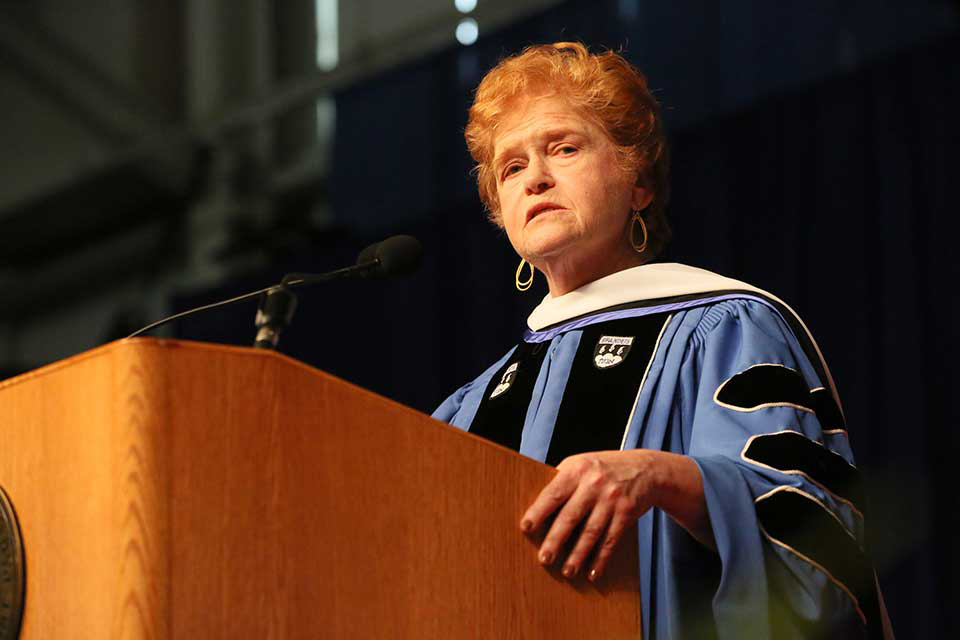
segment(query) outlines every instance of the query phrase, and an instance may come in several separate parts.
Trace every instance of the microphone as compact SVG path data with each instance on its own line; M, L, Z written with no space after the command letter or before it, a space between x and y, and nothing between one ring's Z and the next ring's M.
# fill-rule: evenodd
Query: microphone
M372 263L376 264L370 271L366 272L365 277L372 278L382 278L410 274L419 267L423 252L421 243L414 237L407 235L396 235L369 246L360 253L357 260L357 266Z
M397 235L371 245L361 251L354 266L319 274L288 274L283 277L280 285L264 294L259 305L255 320L257 332L254 344L256 348L276 349L280 334L291 322L297 301L296 296L288 290L290 286L312 284L339 279L355 278L378 279L411 273L419 266L422 255L422 246L416 238L408 235Z
M354 266L319 274L292 273L285 275L281 282L281 286L290 286L323 282L343 278L354 278L377 279L410 274L419 267L423 252L421 243L414 237L407 235L397 235L371 245L361 251Z
M297 302L296 296L289 290L289 286L311 284L338 279L355 278L376 279L408 274L419 266L422 255L422 246L416 238L408 235L397 235L371 245L361 251L354 266L320 274L288 274L283 277L280 285L262 296L254 322L258 332L254 344L256 348L276 349L282 331L290 324Z
M178 319L203 311L261 296L256 321L258 336L254 346L265 348L276 348L280 331L290 323L296 303L296 297L288 290L292 287L340 279L359 278L371 279L405 275L416 270L422 258L422 246L416 238L406 235L397 235L369 246L359 253L356 265L320 274L306 274L294 273L285 275L280 284L271 286L225 300L193 308L173 315L152 323L134 332L124 339L130 339Z

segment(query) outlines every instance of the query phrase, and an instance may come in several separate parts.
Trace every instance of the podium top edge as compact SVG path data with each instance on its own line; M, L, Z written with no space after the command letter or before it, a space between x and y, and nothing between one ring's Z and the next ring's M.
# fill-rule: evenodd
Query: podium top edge
M319 370L290 356L274 351L241 346L175 339L148 337L135 337L137 338L122 339L104 344L12 377L0 382L0 390L39 377L45 376L82 361L111 354L117 351L160 348L165 349L188 349L196 351L205 351L241 354L269 358L276 358L313 371Z
M0 392L25 383L54 374L83 361L112 356L124 352L137 352L163 350L169 353L178 350L200 353L206 352L270 360L294 367L310 375L331 379L348 386L363 394L378 398L405 412L410 412L426 418L431 418L422 412L336 376L288 355L276 351L243 346L185 340L149 337L137 337L117 340L40 367L0 382Z
M137 337L114 341L48 364L0 382L0 392L56 374L81 362L103 358L109 358L121 353L143 353L148 351L172 353L178 350L196 353L225 354L263 360L269 360L293 367L311 375L334 381L353 389L355 393L361 394L393 406L394 410L405 414L414 415L456 433L461 437L476 440L481 446L498 450L505 454L524 458L526 464L538 466L555 474L555 469L535 460L530 459L496 443L437 420L418 410L386 397L285 354L270 350L242 346L184 340L148 337Z

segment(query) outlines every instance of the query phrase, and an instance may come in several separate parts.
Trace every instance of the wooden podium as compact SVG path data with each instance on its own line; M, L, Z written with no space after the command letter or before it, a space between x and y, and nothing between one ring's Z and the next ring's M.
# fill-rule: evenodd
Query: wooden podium
M111 344L0 383L0 479L19 520L25 559L26 593L20 638L41 639L437 639L640 638L640 608L635 545L623 543L608 575L595 587L582 579L569 582L537 565L535 543L518 532L519 517L554 470L273 352L184 342L138 339Z

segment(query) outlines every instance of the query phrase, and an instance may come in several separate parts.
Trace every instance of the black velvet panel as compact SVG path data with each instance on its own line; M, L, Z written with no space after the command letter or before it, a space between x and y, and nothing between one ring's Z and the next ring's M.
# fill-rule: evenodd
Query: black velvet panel
M510 358L492 377L469 430L472 433L514 450L519 451L523 426L535 383L548 346L545 342L532 344L524 342L520 344ZM508 369L514 363L519 364L509 388L501 394L491 399L492 394Z
M717 401L739 409L754 410L765 404L790 403L809 409L815 413L822 430L831 430L844 429L844 421L841 412L830 391L824 388L809 391L801 373L780 365L764 364L754 366L734 376L722 384L717 394Z
M836 495L851 502L862 514L865 503L859 471L848 463L838 454L796 432L784 431L777 433L763 435L753 438L743 455L745 459L772 467L781 471L799 470Z
M606 322L588 326L584 329L559 411L546 461L550 465L556 465L568 456L588 451L615 450L619 447L643 377L668 314L655 314ZM599 340L603 336L634 337L633 343L623 361L608 368L598 368L594 361Z
M867 622L866 638L882 638L876 589L873 580L873 571L864 553L838 521L813 499L792 491L780 491L756 503L758 519L768 535L818 564L855 596Z
M824 388L810 392L810 404L817 415L822 431L832 430L845 429L845 423L841 412L830 391Z
M735 375L721 385L716 397L719 402L741 409L752 410L764 404L781 403L790 403L812 409L809 390L802 376L794 370L778 365L763 364L751 367Z

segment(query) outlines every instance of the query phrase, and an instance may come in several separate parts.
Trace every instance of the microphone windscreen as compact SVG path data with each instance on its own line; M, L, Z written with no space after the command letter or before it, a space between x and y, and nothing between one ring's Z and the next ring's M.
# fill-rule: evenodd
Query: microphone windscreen
M366 247L359 255L356 264L363 265L376 261L376 267L371 271L367 273L366 277L388 277L398 275L404 275L415 271L419 266L423 252L421 243L414 237L407 235L397 235Z
M380 262L379 271L385 276L405 275L413 272L419 267L423 253L422 244L415 238L408 235L397 235L386 239L380 243L375 251L374 255Z
M381 242L377 242L366 247L360 252L356 261L357 266L366 265L378 259L376 253L379 248Z

